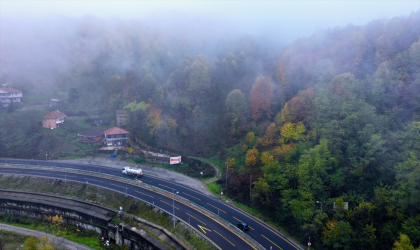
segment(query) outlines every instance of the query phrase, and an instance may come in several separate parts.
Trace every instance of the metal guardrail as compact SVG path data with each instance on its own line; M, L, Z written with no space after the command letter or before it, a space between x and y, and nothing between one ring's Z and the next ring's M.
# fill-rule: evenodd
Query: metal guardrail
M56 171L60 172L79 173L92 176L101 177L107 176L109 179L126 183L135 186L143 187L152 191L154 191L168 197L173 195L173 193L157 187L140 182L116 176L103 173L89 171L69 168L62 168L49 166L35 165L12 164L0 163L0 167L9 166L7 167L30 169L53 169ZM255 248L261 250L267 249L264 247L254 239L250 236L243 232L234 225L227 221L208 209L198 205L190 200L180 196L175 195L174 199L181 203L183 203L200 211L206 214L207 216L223 225L230 230L236 231L235 234L251 245ZM142 201L150 205L158 208L172 217L173 214L155 205L140 198L112 189L89 183L78 181L74 181L81 183L99 187L114 191L131 197ZM180 222L193 230L204 239L218 249L220 249L218 246L196 229L181 219L176 216L174 217ZM62 179L63 178L49 177L44 178ZM29 175L27 174L14 174L17 175Z

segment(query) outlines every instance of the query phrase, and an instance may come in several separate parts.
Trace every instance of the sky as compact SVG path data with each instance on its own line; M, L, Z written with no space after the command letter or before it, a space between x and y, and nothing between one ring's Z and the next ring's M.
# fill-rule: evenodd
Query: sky
M39 0L26 1L12 0L0 0L0 17L5 18L38 18L59 17L80 18L86 15L90 15L102 18L114 18L147 20L164 25L182 20L182 22L194 22L201 19L208 23L214 23L216 27L225 23L233 27L238 31L255 35L276 32L278 36L286 37L290 40L311 35L315 31L322 29L344 26L350 23L356 25L363 25L375 19L407 15L420 9L420 0L404 0L394 1L390 0L352 1L331 0L327 1L314 1L310 0L304 1L281 0L261 1L242 1L228 0L222 1L196 0L182 1L178 0L158 1L130 1L126 0L112 1L106 0L96 1L56 0L43 1Z

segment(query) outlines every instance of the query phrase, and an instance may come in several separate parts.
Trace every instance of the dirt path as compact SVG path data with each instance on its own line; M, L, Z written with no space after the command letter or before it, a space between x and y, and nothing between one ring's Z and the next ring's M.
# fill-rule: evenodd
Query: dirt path
M215 169L216 173L215 177L212 178L204 182L204 183L208 184L215 181L219 179L221 175L221 173L218 167L219 166L217 166L213 163L205 159L197 157L189 156L187 157L191 158L196 159L207 163L213 167Z
M0 229L18 233L22 235L34 236L38 238L40 238L43 236L47 236L51 241L53 245L57 245L60 249L79 250L89 250L93 249L81 244L76 243L68 240L61 237L58 237L41 231L24 228L5 224L0 223Z

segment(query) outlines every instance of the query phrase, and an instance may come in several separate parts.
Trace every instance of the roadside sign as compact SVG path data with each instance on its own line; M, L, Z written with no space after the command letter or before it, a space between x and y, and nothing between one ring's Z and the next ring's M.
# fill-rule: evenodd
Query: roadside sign
M311 246L311 244L312 243L308 242L308 246Z
M181 163L181 156L177 156L179 157L170 157L170 164L177 164Z
M223 192L221 192L221 195L223 195Z

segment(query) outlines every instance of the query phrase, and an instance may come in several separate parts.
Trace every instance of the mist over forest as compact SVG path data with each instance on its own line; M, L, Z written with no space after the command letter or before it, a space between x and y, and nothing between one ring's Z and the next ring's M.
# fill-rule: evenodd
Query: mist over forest
M405 16L373 20L365 25L350 25L320 30L308 37L300 38L289 44L274 32L249 35L222 21L186 18L181 21L101 18L90 15L79 18L58 17L41 19L3 19L0 24L0 83L23 91L23 106L46 105L51 98L66 100L67 105L61 110L70 116L101 117L107 127L115 126L115 111L125 109L129 120L122 127L130 132L130 141L140 140L154 147L182 154L216 158L222 163L229 162L227 195L234 200L255 208L303 244L310 235L316 249L393 249L394 242L409 238L411 248L420 246L420 10ZM39 158L41 150L59 150L64 137L42 128L41 119L45 114L39 111L8 110L0 113L0 157ZM76 135L88 127L69 121L68 130ZM349 202L349 210L344 209L343 202ZM317 200L325 203L322 211ZM339 209L333 209L334 201Z

